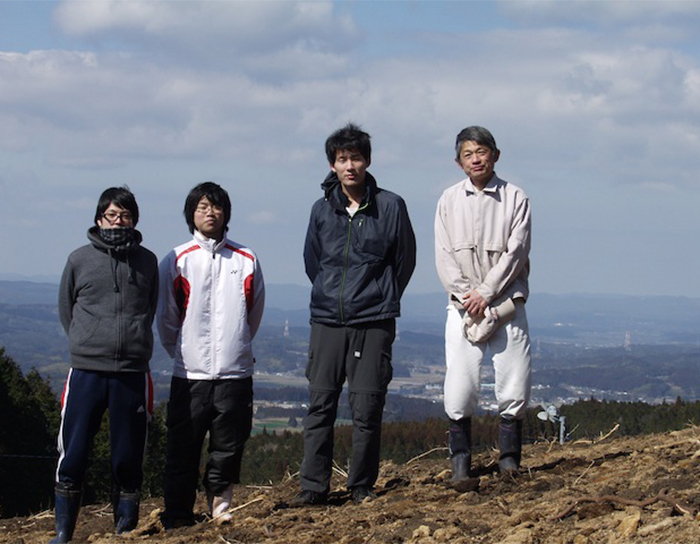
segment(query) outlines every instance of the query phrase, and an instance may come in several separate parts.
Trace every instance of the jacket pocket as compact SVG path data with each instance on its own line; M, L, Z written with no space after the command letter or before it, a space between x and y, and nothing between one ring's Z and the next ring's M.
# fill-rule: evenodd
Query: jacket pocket
M507 248L507 244L505 242L495 241L488 242L484 242L483 245L485 251L492 252L496 252L501 253L505 252Z
M382 388L386 390L393 377L392 354L387 351L383 351L381 355L380 370L380 377Z
M371 261L380 261L384 259L387 249L386 243L382 240L369 239L367 240L358 241L355 245L356 250Z
M143 359L147 360L151 357L153 346L153 336L150 321L147 315L137 315L126 319L125 324L125 332L123 340L124 344L124 352L127 359L136 360Z
M74 346L81 346L87 343L94 335L101 323L101 318L97 316L92 315L76 305L74 308L73 316L70 324L69 335L71 342Z
M489 270L498 262L501 256L507 249L507 245L508 244L496 241L489 242L484 242L483 247L483 251L485 256L482 260L482 266L487 266Z
M103 357L110 358L114 356L118 349L117 342L117 325L116 320L112 317L100 316L89 316L89 320L84 319L89 315L84 314L82 319L76 319L74 313L74 319L71 325L71 351L73 354L85 357L92 357L99 358Z
M359 224L353 228L352 244L355 250L361 255L373 261L380 261L384 259L387 254L391 241L386 233L378 233L369 220L362 219Z
M464 242L456 243L453 252L454 258L459 266L463 276L472 281L480 281L480 279L476 264L476 254L477 248L475 243L466 241Z

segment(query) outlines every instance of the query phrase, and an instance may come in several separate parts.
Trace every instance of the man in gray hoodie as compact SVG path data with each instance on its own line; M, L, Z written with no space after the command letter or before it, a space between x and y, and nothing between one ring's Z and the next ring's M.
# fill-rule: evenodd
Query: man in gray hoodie
M62 398L61 423L58 439L59 456L55 487L56 499L55 510L57 535L52 544L69 542L73 534L80 504L82 486L93 439L99 428L105 410L109 410L111 462L115 493L113 499L115 528L118 534L135 529L138 520L139 494L143 476L143 461L148 425L152 412L152 384L148 369L153 347L152 325L157 304L158 284L158 267L155 255L140 245L143 236L134 228L140 215L134 195L127 187L106 189L100 197L95 214L95 225L88 230L89 243L71 253L65 266L59 291L59 317L70 342L71 365Z

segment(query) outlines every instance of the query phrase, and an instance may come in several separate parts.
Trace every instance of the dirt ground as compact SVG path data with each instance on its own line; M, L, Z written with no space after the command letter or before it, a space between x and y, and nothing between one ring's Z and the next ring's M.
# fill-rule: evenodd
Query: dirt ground
M197 504L202 520L197 526L165 532L159 520L162 500L146 500L141 507L141 522L129 535L114 536L110 506L85 506L80 513L74 541L97 544L142 542L170 544L200 543L221 544L412 543L589 544L600 543L688 544L700 542L700 519L696 510L700 507L700 428L693 427L677 432L633 438L615 438L614 434L591 443L581 441L561 445L547 442L524 447L523 472L517 478L502 476L495 471L496 452L482 453L474 459L479 476L462 489L450 488L449 462L445 458L438 460L423 458L399 466L389 462L382 464L376 499L355 505L344 489L342 475L333 476L335 486L330 505L294 508L288 504L299 488L295 477L272 487L239 487L235 492L234 523L219 527L206 518L204 499L200 497ZM31 517L0 520L0 543L21 544L47 543L53 535L53 512L44 512Z

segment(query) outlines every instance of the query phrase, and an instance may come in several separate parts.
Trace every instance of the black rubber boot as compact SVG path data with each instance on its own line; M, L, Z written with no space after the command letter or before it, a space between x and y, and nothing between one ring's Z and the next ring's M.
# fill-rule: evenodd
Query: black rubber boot
M510 473L517 472L520 467L522 443L522 420L500 418L499 425L499 470L503 473Z
M80 506L81 498L81 491L72 489L58 482L55 489L55 507L56 537L49 542L49 544L65 544L71 541L75 527Z
M114 510L114 518L116 533L119 534L133 530L138 525L139 513L140 494L138 491L132 493L120 492L117 496L113 506Z
M449 447L451 459L452 471L452 476L451 481L454 483L470 478L471 452L471 418L463 418L459 420L454 420L450 419L449 428Z

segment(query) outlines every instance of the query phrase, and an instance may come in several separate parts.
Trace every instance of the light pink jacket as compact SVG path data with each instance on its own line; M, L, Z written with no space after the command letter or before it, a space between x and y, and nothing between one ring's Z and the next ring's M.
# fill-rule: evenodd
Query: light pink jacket
M444 287L449 294L461 301L468 292L474 289L490 304L494 299L507 297L528 299L529 291L528 283L531 224L529 199L520 188L499 178L495 174L483 190L478 192L468 178L445 190L438 203L435 221L435 248L437 272Z

